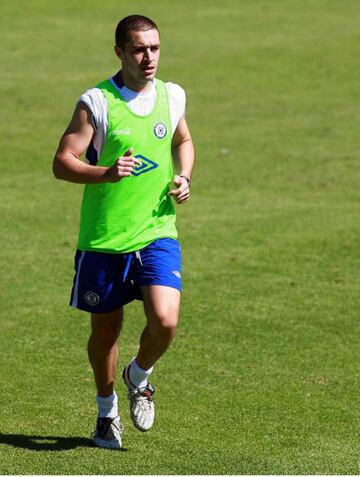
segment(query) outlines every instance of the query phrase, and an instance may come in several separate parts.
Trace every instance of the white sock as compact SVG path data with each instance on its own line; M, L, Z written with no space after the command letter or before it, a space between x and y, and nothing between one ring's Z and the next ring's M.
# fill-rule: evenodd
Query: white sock
M138 364L135 357L131 360L130 366L129 373L130 380L132 385L133 384L136 388L141 388L146 387L146 386L148 382L148 376L152 373L153 369L153 367L147 370L142 369Z
M114 391L110 396L104 397L96 396L96 399L98 406L99 417L103 418L108 417L112 418L112 419L118 416L118 398L116 392Z

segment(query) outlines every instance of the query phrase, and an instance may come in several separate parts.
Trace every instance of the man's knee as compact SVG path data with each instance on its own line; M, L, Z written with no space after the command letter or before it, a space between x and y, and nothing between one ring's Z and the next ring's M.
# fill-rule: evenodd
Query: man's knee
M160 337L165 340L170 340L175 336L178 320L178 313L171 310L164 310L156 313L148 323L153 332L154 332Z

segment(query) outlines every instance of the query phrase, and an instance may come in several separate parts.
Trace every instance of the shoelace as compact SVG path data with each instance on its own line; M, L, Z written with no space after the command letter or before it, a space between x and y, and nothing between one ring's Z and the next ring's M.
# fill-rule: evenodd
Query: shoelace
M149 388L141 388L131 391L129 391L129 398L132 397L137 398L143 400L151 401L153 400L152 395L155 393Z
M108 433L112 426L118 431L120 435L122 434L124 430L124 426L121 422L117 423L114 419L108 418L104 418L104 423L103 421L102 427L98 433L98 428L99 426L97 425L96 429L92 432L91 437L93 438L97 436L101 436L105 437Z
M151 409L152 399L149 399L145 396L141 396L136 399L138 407L138 409L142 409L142 411L146 413L150 411L151 411Z

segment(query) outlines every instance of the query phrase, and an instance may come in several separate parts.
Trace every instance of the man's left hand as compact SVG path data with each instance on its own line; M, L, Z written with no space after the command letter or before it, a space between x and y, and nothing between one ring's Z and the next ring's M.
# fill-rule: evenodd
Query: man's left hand
M171 196L175 199L178 204L186 203L189 199L190 194L190 190L188 182L185 177L182 177L178 175L175 175L173 181L173 182L176 187L176 188L170 191L169 194Z

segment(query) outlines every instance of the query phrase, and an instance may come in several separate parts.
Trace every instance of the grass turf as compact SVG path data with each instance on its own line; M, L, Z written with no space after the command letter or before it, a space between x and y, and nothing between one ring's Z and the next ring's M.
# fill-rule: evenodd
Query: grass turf
M110 452L90 447L88 437L95 421L94 387L85 349L89 326L86 316L67 307L82 187L55 181L50 172L53 154L79 94L116 70L117 62L112 50L114 29L119 18L134 12L133 2L64 1L59 4L40 1L1 2L1 52L2 87L0 204L2 216L0 358L0 473L8 474L359 474L359 276L359 171L357 157L360 143L356 118L358 101L359 7L357 0L252 1L248 0L200 1L137 3L136 10L154 18L159 24L163 42L160 78L178 82L188 91L188 118L197 148L198 161L193 183L191 203L179 209L178 225L184 253L184 292L181 321L175 344L156 368L153 382L157 390L157 422L149 434L139 434L131 425L127 412L126 393L119 380L118 389L126 432L124 438L125 452ZM121 343L120 367L133 355L144 322L140 303L129 305Z

